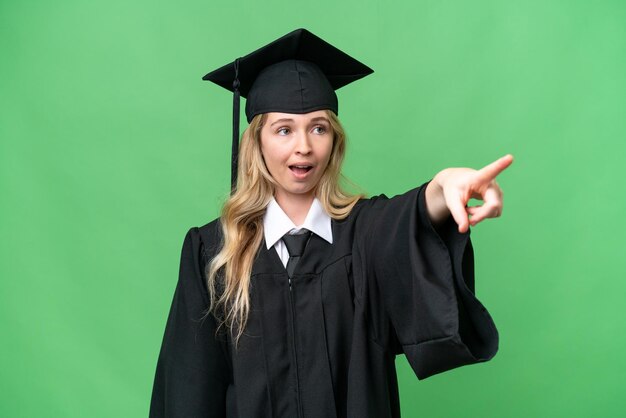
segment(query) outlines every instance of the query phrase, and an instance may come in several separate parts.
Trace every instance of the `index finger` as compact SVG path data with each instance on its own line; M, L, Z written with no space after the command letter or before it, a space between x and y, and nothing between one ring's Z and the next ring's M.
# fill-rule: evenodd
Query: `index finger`
M478 170L478 175L483 178L490 180L493 179L513 162L513 156L510 154L508 154Z

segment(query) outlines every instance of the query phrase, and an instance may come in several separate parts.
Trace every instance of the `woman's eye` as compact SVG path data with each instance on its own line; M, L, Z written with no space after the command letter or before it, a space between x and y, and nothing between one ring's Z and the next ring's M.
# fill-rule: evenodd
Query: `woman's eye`
M280 135L288 135L289 133L289 128L281 128L277 130L277 133Z
M317 134L322 134L326 133L327 130L326 129L324 126L318 126L314 128L314 132Z

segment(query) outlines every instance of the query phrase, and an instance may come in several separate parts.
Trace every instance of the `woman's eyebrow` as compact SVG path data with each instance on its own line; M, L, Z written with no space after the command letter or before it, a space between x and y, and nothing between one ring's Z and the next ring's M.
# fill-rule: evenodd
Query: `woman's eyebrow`
M329 118L323 117L316 117L311 120L311 122L315 122L324 121L328 123L330 123L331 122L327 119Z
M282 118L273 122L270 126L273 126L278 123L293 123L294 121L293 119L287 118ZM320 116L315 118L311 119L310 123L313 123L323 121L327 123L331 122L325 117Z
M279 119L273 122L270 126L272 126L278 123L291 122L295 121L293 119L285 118L281 118L283 119Z

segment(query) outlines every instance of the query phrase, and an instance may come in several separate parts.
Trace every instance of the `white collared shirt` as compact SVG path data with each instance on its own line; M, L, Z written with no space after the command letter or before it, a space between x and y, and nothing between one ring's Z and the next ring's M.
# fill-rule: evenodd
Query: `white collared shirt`
M286 234L296 234L301 233L302 229L307 229L332 244L333 236L332 238L331 218L324 210L319 200L315 198L310 208L302 225L296 226L278 204L273 197L266 209L263 221L265 242L268 250L273 246L278 254L285 267L289 258L289 254L281 238Z

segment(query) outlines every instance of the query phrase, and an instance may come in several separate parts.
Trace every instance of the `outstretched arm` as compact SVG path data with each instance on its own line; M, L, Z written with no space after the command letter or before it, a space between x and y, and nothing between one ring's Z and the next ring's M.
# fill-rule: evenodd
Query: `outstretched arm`
M513 157L510 153L503 157L478 170L467 168L447 168L438 173L428 185L426 191L426 203L429 216L433 224L439 224L452 214L460 233L466 232L470 225L474 226L485 218L499 217L502 213L503 205L502 199L503 193L495 179L497 175L505 169L513 162ZM466 206L471 198L483 200L484 204L471 207Z

